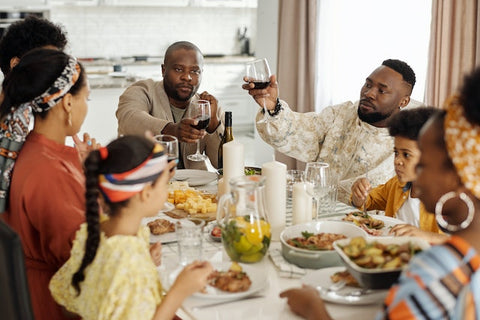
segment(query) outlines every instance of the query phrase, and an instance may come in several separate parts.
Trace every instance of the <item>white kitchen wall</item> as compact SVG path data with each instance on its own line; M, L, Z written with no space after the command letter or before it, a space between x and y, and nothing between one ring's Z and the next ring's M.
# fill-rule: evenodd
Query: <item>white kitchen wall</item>
M239 42L236 37L238 28L248 26L247 36L251 38L256 35L256 8L193 7L153 7L101 6L53 6L50 12L50 20L63 25L68 33L71 53L78 57L102 57L113 58L121 56L147 55L154 56L161 56L170 43L180 40L186 40L195 43L206 54L221 54L234 55L240 52ZM256 42L252 39L251 44Z

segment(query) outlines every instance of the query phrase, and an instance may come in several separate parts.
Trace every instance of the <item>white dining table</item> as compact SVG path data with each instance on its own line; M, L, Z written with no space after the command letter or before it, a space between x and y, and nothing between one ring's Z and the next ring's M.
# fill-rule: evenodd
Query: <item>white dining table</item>
M290 310L285 299L279 297L280 292L290 288L302 287L303 278L289 278L282 275L267 254L261 262L247 265L250 269L257 270L267 278L263 289L253 294L253 298L246 299L242 298L230 300L207 299L198 294L186 299L177 313L183 320L200 320L215 319L219 320L270 319L280 320L285 319L302 319ZM357 320L374 319L381 306L381 300L377 303L365 305L341 304L325 302L326 308L334 319L353 319ZM171 275L181 269L178 263L178 251L176 242L162 245L162 266L158 269L163 284L167 286L171 279ZM215 264L222 263L227 263L231 261L227 255L221 243L213 241L206 230L203 245L203 258ZM337 207L337 213L342 214L352 208L340 203ZM281 248L281 243L277 241L272 241L268 252ZM317 270L305 269L305 276Z

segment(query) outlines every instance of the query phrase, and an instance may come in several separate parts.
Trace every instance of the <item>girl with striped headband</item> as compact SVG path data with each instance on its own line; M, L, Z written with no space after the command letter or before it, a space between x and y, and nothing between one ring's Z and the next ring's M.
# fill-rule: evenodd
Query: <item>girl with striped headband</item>
M148 139L136 136L124 136L110 143L107 147L91 152L85 163L86 171L86 183L87 223L82 225L77 233L70 258L51 280L50 289L55 300L69 311L79 315L84 319L172 319L185 298L204 287L213 267L207 262L195 262L185 267L165 297L161 296L162 290L157 269L149 252L149 228L140 226L142 218L153 216L162 208L168 196L167 185L171 170L175 165L174 161L167 163L167 157L161 146ZM99 207L97 198L101 194L109 211L109 220L99 223Z
M36 49L24 55L2 82L4 99L0 107L1 120L0 127L0 203L3 210L8 203L2 218L21 236L33 310L36 319L65 319L61 307L55 303L48 290L48 283L53 275L69 257L72 242L76 231L85 218L85 180L79 151L94 147L75 137L77 148L66 146L65 141L68 136L76 137L86 116L89 89L86 75L82 67L74 58L58 50ZM29 133L29 125L33 114L34 120L33 130Z
M452 235L444 244L434 246L416 255L402 272L397 282L391 288L376 319L480 319L480 117L480 67L473 72L466 77L460 95L448 100L444 111L434 114L422 128L419 138L419 146L421 154L417 169L416 185L419 196L427 211L434 212L439 228ZM280 295L287 298L291 308L308 319L331 319L315 289L308 287L288 290Z

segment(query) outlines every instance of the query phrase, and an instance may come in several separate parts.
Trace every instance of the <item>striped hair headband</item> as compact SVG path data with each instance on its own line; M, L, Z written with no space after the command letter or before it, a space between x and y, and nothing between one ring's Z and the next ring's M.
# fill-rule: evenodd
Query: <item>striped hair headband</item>
M147 159L135 168L123 173L101 174L99 176L99 188L107 202L114 203L126 200L143 190L146 185L156 180L166 167L168 162L166 153L164 153L163 147L156 143L151 154ZM106 154L103 151L102 157Z
M449 99L446 103L446 114L444 122L445 138L448 153L464 186L468 189L478 198L480 198L480 126L470 123L465 117L463 108L458 97L454 96Z
M48 110L55 105L63 98L66 93L72 88L79 78L80 72L80 67L77 62L76 58L70 56L67 64L59 77L55 81L44 93L33 99L30 103L33 111L40 113Z

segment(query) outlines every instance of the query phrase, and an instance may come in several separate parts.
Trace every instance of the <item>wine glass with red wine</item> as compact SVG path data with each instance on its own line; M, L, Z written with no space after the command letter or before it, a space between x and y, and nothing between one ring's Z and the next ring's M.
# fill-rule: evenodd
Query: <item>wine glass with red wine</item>
M267 59L263 58L264 59L259 59L246 63L246 76L249 82L254 83L255 89L264 89L268 87L270 83L271 74ZM263 103L264 115L263 119L259 120L258 123L267 122L269 119L267 112L267 109L265 103L265 97Z
M187 111L187 118L194 119L198 121L197 125L193 125L191 126L198 130L203 130L207 128L209 124L211 115L210 114L210 102L206 100L199 100L191 102ZM200 153L200 140L197 140L197 145L196 154L188 155L187 158L192 161L203 161L207 159L206 155Z

